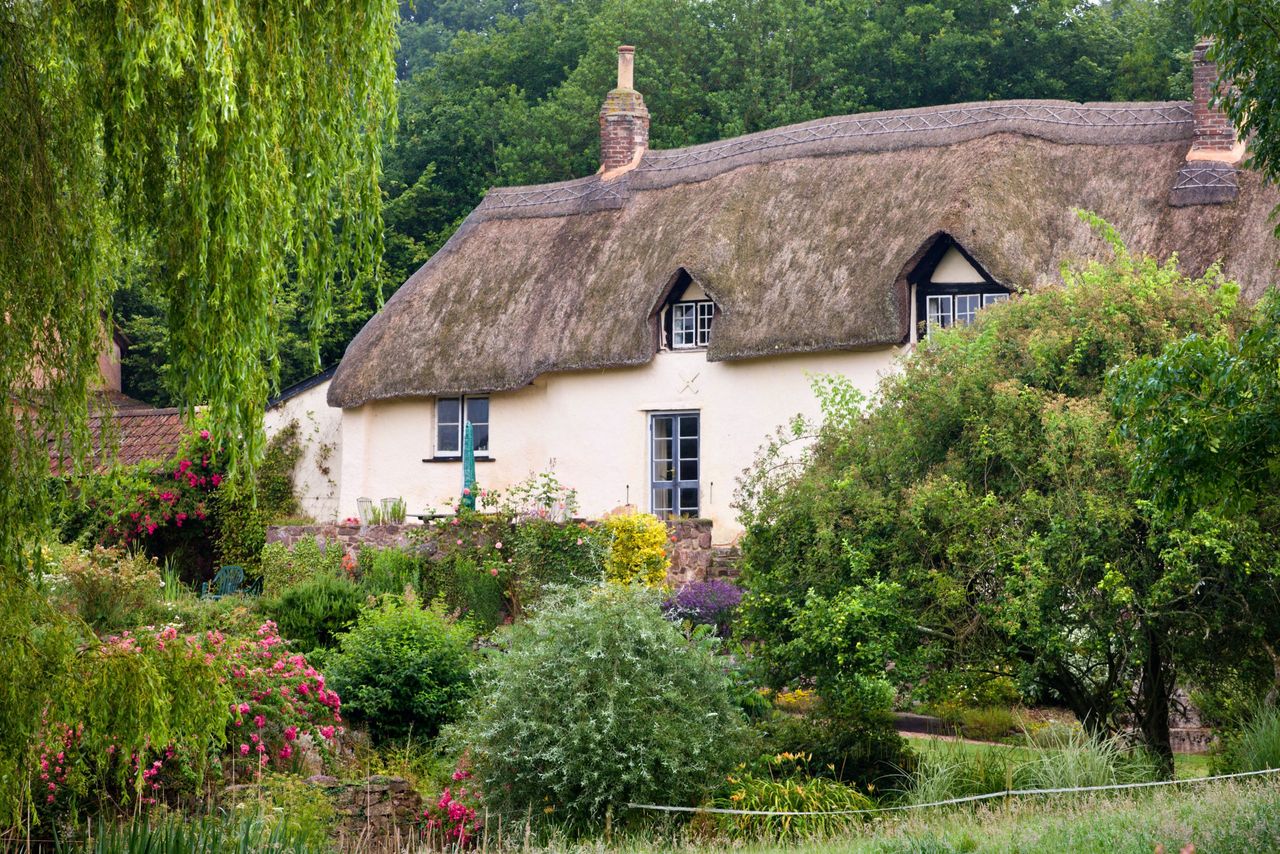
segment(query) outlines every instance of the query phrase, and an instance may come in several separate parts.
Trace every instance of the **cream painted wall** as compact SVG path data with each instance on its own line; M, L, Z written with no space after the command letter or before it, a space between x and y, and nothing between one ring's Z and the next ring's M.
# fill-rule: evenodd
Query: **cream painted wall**
M299 424L299 438L303 451L294 471L295 489L302 513L322 523L339 518L339 490L338 481L342 468L342 410L328 406L326 398L329 381L322 383L282 402L265 413L264 426L269 439L295 418ZM351 512L343 515L356 515L353 501Z
M643 510L649 510L649 412L696 410L701 414L702 452L701 489L702 515L713 519L716 542L730 542L741 530L731 506L736 480L768 435L798 412L815 417L819 412L807 376L837 372L850 377L859 388L872 393L882 376L895 370L899 347L870 351L809 354L730 362L707 362L705 351L661 352L648 364L632 368L547 374L520 390L490 395L490 461L477 461L477 480L483 487L506 488L537 472L552 469L562 482L577 489L583 515L596 516L629 502ZM339 517L355 515L357 498L404 497L411 512L442 511L457 500L461 486L461 462L427 462L433 455L434 400L423 398L376 402L343 411Z
M980 283L985 281L981 274L968 262L955 246L951 246L945 253L935 268L930 278L931 283L955 284L968 283Z

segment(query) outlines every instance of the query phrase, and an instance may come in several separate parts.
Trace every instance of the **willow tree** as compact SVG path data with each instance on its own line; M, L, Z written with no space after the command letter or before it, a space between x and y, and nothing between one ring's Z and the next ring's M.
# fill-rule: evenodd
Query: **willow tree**
M371 278L381 253L380 151L394 118L395 0L201 0L9 0L0 3L0 359L0 508L0 713L0 811L12 810L22 751L58 668L35 645L31 609L41 607L23 573L23 554L42 518L48 461L44 437L68 437L71 454L83 462L89 446L86 424L114 279L128 259L144 256L170 306L173 375L184 406L207 405L213 429L225 439L232 467L250 465L261 450L261 413L274 377L281 287L292 276L308 294L308 321L313 330L323 322L336 288L361 287Z
M207 0L198 4L163 0L15 0L0 5L0 128L0 295L4 308L0 382L8 411L0 421L0 454L13 462L0 471L0 543L11 560L23 529L38 519L40 482L47 471L41 435L75 436L74 450L85 451L84 423L114 277L129 256L145 251L159 286L168 298L176 388L187 407L204 404L238 465L254 459L260 449L260 414L273 379L279 296L291 276L306 290L310 327L322 324L336 288L364 286L381 255L380 152L394 116L394 59L397 4L391 0L318 0L304 4L272 0Z

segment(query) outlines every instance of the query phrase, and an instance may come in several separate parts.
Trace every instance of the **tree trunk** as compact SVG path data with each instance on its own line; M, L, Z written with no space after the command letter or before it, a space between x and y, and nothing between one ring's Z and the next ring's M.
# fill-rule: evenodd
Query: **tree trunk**
M1161 634L1157 629L1148 627L1146 631L1148 648L1142 671L1137 708L1137 724L1145 746L1156 760L1162 777L1172 780L1174 768L1169 722L1173 677L1171 663Z

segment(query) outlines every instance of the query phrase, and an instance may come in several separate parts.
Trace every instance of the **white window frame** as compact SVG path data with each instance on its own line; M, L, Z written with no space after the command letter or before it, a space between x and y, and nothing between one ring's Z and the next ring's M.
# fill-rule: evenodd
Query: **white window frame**
M940 328L948 328L954 323L953 295L948 294L926 296L926 335L932 334L936 326ZM939 310L935 311L934 306L938 306Z
M710 300L682 300L670 304L666 309L670 314L670 340L668 345L670 349L693 349L708 347L715 314L715 303ZM687 328L682 327L685 320L690 324Z
M491 455L492 437L490 428L492 415L492 403L488 395L455 395L436 398L435 417L434 444L435 458L461 458L461 449L464 426L467 420L470 401L484 400L489 407L488 420L482 421L472 420L473 428L477 425L484 425L486 429L485 449L475 449L476 458L485 458ZM453 450L441 449L440 430L442 426L457 426L457 448ZM441 421L440 404L444 401L458 401L458 421Z
M989 293L983 295L983 306L984 308L993 304L1007 302L1010 295L1006 293Z
M985 304L981 294L975 293L954 294L953 303L953 325L968 325L974 322L978 313ZM961 314L960 301L965 300L971 307L971 311Z

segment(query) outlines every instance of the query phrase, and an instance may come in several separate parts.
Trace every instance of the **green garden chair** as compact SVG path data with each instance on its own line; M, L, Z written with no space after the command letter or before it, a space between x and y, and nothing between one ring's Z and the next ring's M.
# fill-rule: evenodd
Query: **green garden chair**
M202 598L218 599L239 592L244 581L245 575L243 567L235 565L227 565L220 568L211 581L202 584L201 593Z

